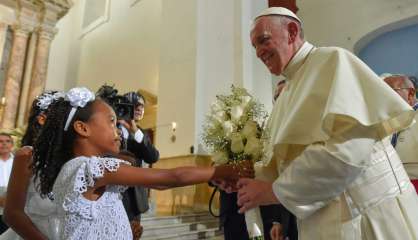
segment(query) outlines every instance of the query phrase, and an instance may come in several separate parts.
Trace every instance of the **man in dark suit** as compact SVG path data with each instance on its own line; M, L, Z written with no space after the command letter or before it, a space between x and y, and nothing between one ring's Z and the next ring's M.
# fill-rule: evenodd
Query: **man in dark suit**
M144 110L145 100L143 96L135 92L130 92L124 95L128 103L133 104L134 106L134 117L131 121L125 120L118 120L122 132L123 144L122 143L123 148L134 155L136 161L134 165L138 167L142 167L143 163L152 164L156 162L159 158L159 152L154 146L147 132L136 126L136 122L142 119L144 115ZM142 227L140 227L140 214L145 212L149 209L148 198L148 189L138 186L128 188L123 194L123 202L128 215L128 217L134 227L133 229L138 228L142 231Z
M237 204L237 193L235 192L230 193L220 190L220 224L223 231L225 240L233 240L237 239L244 240L248 240L249 238L244 214L238 213L239 208ZM264 240L273 240L269 234L271 229L272 229L273 223L280 223L280 232L276 236L287 237L291 240L297 240L297 231L296 218L286 209L281 205L271 205L267 206L261 206L260 209L263 222L264 233Z
M223 231L225 240L233 240L237 239L244 240L248 240L249 237L246 226L245 218L243 214L238 213L239 208L237 204L237 192L230 193L226 193L225 191L220 190L220 198L219 196L220 204L220 225Z

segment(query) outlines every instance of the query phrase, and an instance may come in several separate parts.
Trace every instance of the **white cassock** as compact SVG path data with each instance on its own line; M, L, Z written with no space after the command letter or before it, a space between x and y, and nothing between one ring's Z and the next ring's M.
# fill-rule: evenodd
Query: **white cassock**
M411 180L418 180L418 124L415 124L400 132L398 136L396 146L395 148L402 162L407 173ZM416 114L415 117L416 122L418 123L418 114Z
M267 126L270 133L270 140L266 147L266 157L262 163L256 167L256 178L272 181L274 193L282 204L298 218L299 239L347 240L352 239L383 239L387 240L402 239L418 239L418 197L395 151L386 137L407 127L413 122L414 110L362 62L348 51L335 47L317 48L306 42L287 65L283 74L288 80L284 89L274 107Z

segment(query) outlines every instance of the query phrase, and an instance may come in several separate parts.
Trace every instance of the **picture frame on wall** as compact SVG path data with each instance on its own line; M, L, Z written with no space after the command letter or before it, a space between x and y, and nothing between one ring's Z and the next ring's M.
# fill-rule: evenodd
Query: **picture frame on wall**
M84 36L93 31L103 24L109 21L110 17L110 1L112 0L84 0L84 2L83 7L84 5L82 24L82 32L80 38L84 37Z

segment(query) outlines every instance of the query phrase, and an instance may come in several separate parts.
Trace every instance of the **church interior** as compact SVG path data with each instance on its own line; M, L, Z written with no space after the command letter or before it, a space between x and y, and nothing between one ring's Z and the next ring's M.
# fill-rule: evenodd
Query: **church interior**
M45 90L55 90L66 91L77 86L84 86L94 91L105 84L114 86L121 93L138 90L145 98L145 117L138 123L141 128L151 130L154 144L160 153L160 159L151 167L158 168L169 168L186 165L209 166L212 160L201 145L202 123L217 94L228 91L231 85L246 87L270 112L275 84L281 77L273 76L256 56L249 37L253 18L263 9L270 6L281 6L289 8L302 19L306 40L317 46L338 46L349 50L359 57L379 75L385 73L400 73L418 77L418 1L414 0L359 0L343 1L321 0L160 0L0 0L0 129L18 132L24 130L32 100ZM193 186L149 192L153 215L168 216L205 212L213 189L205 183Z

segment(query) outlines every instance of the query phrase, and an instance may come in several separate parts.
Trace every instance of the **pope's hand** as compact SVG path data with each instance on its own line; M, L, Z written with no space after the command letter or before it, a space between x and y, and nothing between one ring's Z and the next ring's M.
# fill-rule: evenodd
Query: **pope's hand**
M238 205L242 207L239 210L240 213L243 213L248 210L261 205L265 205L278 204L279 202L274 193L273 194L272 184L273 183L254 179L243 178L238 181L237 185L238 189Z

